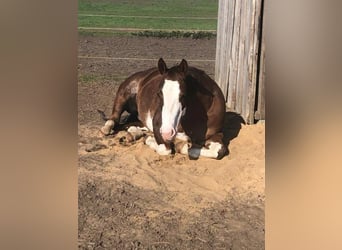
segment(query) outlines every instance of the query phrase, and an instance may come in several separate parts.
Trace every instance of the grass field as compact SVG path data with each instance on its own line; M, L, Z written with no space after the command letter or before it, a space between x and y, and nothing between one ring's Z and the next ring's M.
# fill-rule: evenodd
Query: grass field
M108 28L117 28L128 29L132 28L145 30L173 30L177 31L188 30L216 30L217 26L217 18L218 0L163 0L97 0L79 0L79 5L78 26L81 28Z

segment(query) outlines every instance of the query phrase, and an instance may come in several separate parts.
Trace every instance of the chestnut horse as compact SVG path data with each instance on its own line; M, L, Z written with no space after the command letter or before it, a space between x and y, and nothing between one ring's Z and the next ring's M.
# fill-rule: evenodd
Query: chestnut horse
M142 130L147 130L152 131L154 136L148 136L144 142L161 155L167 155L176 152L189 155L189 159L196 159L200 156L221 159L228 154L228 148L222 143L223 135L223 127L225 111L225 102L223 94L216 82L209 77L205 72L194 67L189 67L187 61L183 59L180 64L170 68L169 69L161 57L158 62L158 67L136 73L127 78L120 86L118 90L115 98L111 116L108 118L103 117L106 121L105 125L101 128L101 132L106 135L110 134L111 130L116 128L119 124L122 113L126 111L137 118L141 123L143 128L131 126L127 131L136 139L143 134ZM185 142L176 143L180 140Z

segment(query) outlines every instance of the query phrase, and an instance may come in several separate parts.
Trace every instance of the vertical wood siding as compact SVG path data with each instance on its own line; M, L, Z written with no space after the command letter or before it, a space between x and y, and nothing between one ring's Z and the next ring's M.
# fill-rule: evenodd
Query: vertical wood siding
M264 69L265 46L263 40L262 26L263 18L263 0L219 0L218 25L215 70L215 79L221 88L226 98L227 108L240 114L248 124L254 123L255 119L265 119L264 90L265 68Z

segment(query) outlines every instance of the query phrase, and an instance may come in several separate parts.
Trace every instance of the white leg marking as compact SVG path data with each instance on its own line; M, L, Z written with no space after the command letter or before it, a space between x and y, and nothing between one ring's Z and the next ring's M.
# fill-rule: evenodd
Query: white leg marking
M144 131L148 131L148 129L144 127L143 128L134 126L130 126L127 130L127 132L131 134L134 140L138 140L139 139L145 135L144 132Z
M145 144L149 146L153 149L154 149L158 146L157 145L155 138L152 136L148 136L145 141Z
M223 147L222 146L220 143L214 142L210 142L208 149L206 148L201 148L200 155L201 156L211 158L217 158L219 150Z
M154 137L150 136L148 136L145 141L146 145L147 145L154 150L160 155L167 155L171 154L171 149L167 149L165 145L164 144L160 144L158 145Z
M114 127L114 121L112 120L107 120L105 124L101 129L102 133L106 135L108 135L113 127Z
M188 149L189 147L187 143L185 144L183 144L185 145L181 148L180 153L186 155L188 155Z
M133 133L137 133L135 132L139 131L138 127L134 126L130 126L127 130L127 132Z
M182 141L189 141L190 138L183 132L178 132L176 135L176 139L178 139Z
M156 152L160 155L170 155L171 153L171 149L168 150L165 145L166 144L159 144L157 149Z
M148 131L148 128L144 127L130 126L127 130L127 132L136 133L138 133L144 131Z

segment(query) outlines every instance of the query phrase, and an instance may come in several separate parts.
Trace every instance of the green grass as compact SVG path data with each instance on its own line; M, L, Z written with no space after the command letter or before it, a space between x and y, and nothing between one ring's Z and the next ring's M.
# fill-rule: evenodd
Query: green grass
M87 0L79 0L79 13L98 14L109 14L129 16L167 16L190 17L217 17L218 0L99 0L95 1Z
M89 30L79 30L79 35L84 36L101 37L124 36L148 37L167 38L181 38L204 39L211 39L216 38L216 32L210 32L196 31L192 32L174 31L148 31L130 32L130 33L122 31L121 32L117 31L105 30L107 31Z
M180 30L184 29L191 30L215 30L217 21L215 20L195 20L185 19L187 20L179 19L148 19L134 18L106 17L97 17L99 16L92 17L78 16L78 22L80 27L98 27L121 28L128 28L151 29L169 29Z
M78 23L79 27L114 28L134 28L141 29L172 30L216 30L217 26L217 16L218 0L131 0L79 0L79 10ZM113 15L115 16L84 16L84 14L88 14ZM162 18L165 17L186 17L181 19L169 18ZM208 19L191 19L191 17L210 18ZM139 16L150 16L155 18L142 18Z

